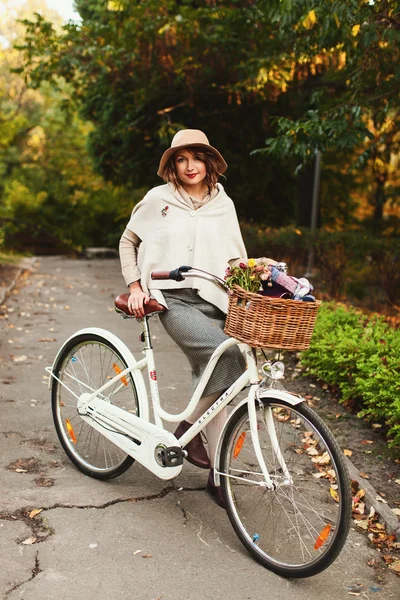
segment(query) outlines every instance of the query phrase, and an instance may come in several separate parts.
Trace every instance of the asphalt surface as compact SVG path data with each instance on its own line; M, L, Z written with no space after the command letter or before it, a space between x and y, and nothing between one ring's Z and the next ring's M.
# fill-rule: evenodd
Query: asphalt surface
M253 560L239 542L224 511L205 492L207 473L186 463L180 476L172 482L163 482L136 464L119 478L104 483L84 476L70 463L59 445L52 421L46 366L50 365L59 347L72 333L86 326L103 327L117 334L137 356L141 357L140 326L134 321L122 321L113 310L113 298L125 290L117 260L72 260L56 257L40 258L31 274L21 280L5 301L2 310L0 352L0 447L1 451L0 534L0 594L3 599L44 600L57 599L198 600L225 598L232 600L260 599L307 600L318 598L333 600L355 596L365 599L388 599L400 597L399 579L387 572L377 574L367 562L378 555L364 535L352 530L341 556L324 572L310 579L286 580L264 569ZM190 394L190 368L155 316L151 321L162 403L168 410L182 410ZM34 517L34 509L43 509Z

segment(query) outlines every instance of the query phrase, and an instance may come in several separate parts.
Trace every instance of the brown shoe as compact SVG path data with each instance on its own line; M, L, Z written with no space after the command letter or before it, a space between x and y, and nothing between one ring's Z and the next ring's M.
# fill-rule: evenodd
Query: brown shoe
M207 469L211 467L210 461L205 448L201 439L200 432L184 447L188 454L186 458L189 462L200 468ZM176 438L180 438L192 425L186 421L182 421L179 425L174 434Z
M225 509L226 507L223 496L221 486L216 486L214 482L214 472L211 468L210 471L207 483L207 491L214 499L217 504L221 507Z

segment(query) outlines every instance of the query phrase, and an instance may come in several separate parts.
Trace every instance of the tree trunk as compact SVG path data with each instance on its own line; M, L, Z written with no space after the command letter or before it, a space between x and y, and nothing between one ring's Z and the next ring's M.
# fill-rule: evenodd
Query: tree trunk
M382 228L383 220L383 211L386 200L385 189L386 176L380 176L375 179L376 185L374 197L374 213L373 217L374 221L374 227L378 230Z
M298 177L298 194L297 201L296 222L297 226L310 228L311 223L313 190L314 182L315 158L311 163L305 166L300 173ZM319 215L319 209L318 211L317 225L319 225L320 220Z

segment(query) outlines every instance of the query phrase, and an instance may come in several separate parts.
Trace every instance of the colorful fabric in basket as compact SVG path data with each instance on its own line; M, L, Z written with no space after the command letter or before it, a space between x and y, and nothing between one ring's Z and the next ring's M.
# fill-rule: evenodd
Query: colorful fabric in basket
M291 298L295 300L301 300L311 302L315 301L315 297L310 294L313 289L312 284L305 278L298 279L288 275L279 270L274 266L270 266L271 274L272 286L268 284L268 282L263 283L263 290L262 295L284 298Z

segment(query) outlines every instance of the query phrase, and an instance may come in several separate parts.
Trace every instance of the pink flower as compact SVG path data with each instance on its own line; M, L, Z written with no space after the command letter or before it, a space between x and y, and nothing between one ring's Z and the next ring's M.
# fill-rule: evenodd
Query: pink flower
M263 281L267 281L268 280L270 275L265 272L260 275L260 279Z
M239 267L243 269L247 269L247 265L245 263L241 262L240 264L239 262Z
M231 274L231 270L230 267L227 267L225 271L225 275L228 276Z

